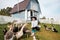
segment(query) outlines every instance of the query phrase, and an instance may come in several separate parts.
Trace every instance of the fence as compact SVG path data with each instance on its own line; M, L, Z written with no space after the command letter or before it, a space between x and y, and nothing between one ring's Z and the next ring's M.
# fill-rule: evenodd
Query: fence
M8 16L1 16L0 14L0 24L5 24L9 22L13 22L14 20L18 20L18 24L20 22L21 23L25 23L25 20L17 18L15 18Z
M1 16L0 14L0 24L5 24L9 22L13 22L11 21L16 20L18 19L8 16ZM56 24L60 24L60 20L58 21L59 20L55 21L54 19L51 23L51 20L47 19L40 19L38 20L42 23L47 23L52 24L50 23ZM20 20L21 20L21 19L20 18ZM23 21L24 23L24 20Z
M60 24L60 21L58 20L54 20L52 21L48 19L40 19L38 20L42 23L47 23L52 24L50 23L55 24Z

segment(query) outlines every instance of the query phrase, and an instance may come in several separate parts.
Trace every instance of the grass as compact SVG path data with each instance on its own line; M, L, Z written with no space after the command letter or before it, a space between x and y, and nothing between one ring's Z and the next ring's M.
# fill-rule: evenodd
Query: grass
M1 25L0 23L0 40L4 40L3 29L6 28L7 25L5 24Z
M54 26L58 31L58 33L57 33L50 31L46 31L43 26L43 24L39 24L41 25L41 30L38 32L36 32L36 36L37 40L60 40L60 25L58 25L54 24ZM4 40L3 37L3 30L6 26L7 29L6 24L2 24L4 25L0 25L0 40ZM27 38L25 36L25 38L21 40L33 40L32 37ZM27 27L31 30L30 26L32 25L28 24ZM45 24L49 27L51 27L51 24Z

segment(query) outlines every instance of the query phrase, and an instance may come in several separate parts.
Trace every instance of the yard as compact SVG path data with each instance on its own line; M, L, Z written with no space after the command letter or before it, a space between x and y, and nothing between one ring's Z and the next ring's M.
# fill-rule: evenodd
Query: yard
M58 25L54 24L55 28L58 30L58 33L57 33L50 31L46 31L43 26L43 24L39 24L41 25L41 30L40 31L36 33L36 38L39 40L60 40L60 25ZM4 24L2 25L0 25L0 40L4 40L3 37L3 29L8 25ZM23 39L21 40L32 40L32 37L28 37L27 39L26 37ZM31 29L30 26L30 24L29 24L26 26L30 29ZM48 27L51 27L51 24L47 24Z

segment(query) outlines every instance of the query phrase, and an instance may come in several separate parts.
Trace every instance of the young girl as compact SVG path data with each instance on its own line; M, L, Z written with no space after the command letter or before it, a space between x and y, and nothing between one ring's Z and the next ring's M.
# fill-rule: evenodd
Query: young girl
M37 31L41 30L40 29L38 25L38 21L36 17L32 17L31 27L32 29L32 35L30 36L33 36L33 40L36 40L34 32L35 33Z
M34 30L38 31L40 29L38 25L38 21L36 17L32 17L32 21L31 24L32 32Z

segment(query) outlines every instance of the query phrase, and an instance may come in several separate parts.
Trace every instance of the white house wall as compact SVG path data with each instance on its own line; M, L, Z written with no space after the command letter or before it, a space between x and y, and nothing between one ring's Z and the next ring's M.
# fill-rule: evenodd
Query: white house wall
M39 6L39 3L36 2L36 0L31 0L30 3L28 4L28 6L27 6L27 10L30 10L31 9L31 10L34 10L37 11L37 12L33 12L33 16L36 16L39 19L39 15L41 14L40 6ZM38 12L38 13L37 13ZM36 14L36 15L35 15Z
M30 4L30 8L33 10L40 12L39 2L38 4L35 0L31 0Z
M41 12L40 8L39 3L36 2L36 0L30 0L29 4L27 6L27 10L31 10L29 9L34 10L40 12Z
M41 9L40 9L40 6L39 3L37 3L35 0L31 0L30 6L31 5L31 9L33 9L33 10L37 11L37 12L33 12L33 14L37 17L37 19L39 19L39 15L41 14ZM37 13L38 12L38 13Z
M38 11L38 13L34 12L33 12L35 16L37 16L37 19L39 19L39 16L41 13L40 7L38 3L35 2L37 1L33 2L35 1L31 1L31 9L33 9L37 11ZM36 14L37 15L35 15L35 14Z
M31 15L30 10L29 12L26 8L25 13L25 20L31 20Z
M25 13L25 20L29 19L28 18L27 15L28 17L27 13L28 15L27 10L26 8Z
M13 14L12 15L13 18L24 19L25 21L25 11L21 12Z
M28 19L26 20L31 20L31 14L29 10L28 12L28 17L27 15Z

